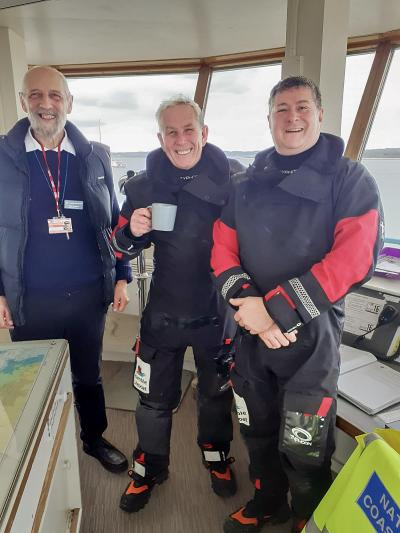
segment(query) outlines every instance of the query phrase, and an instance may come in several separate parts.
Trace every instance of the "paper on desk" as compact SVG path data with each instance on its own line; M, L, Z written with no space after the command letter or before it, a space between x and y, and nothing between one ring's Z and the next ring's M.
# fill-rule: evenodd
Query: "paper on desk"
M369 352L352 347L347 345L341 344L340 349L340 373L341 375L345 373L377 361L375 356Z
M369 414L374 414L400 402L400 373L393 369L381 363L376 362L340 375L338 382L338 390L339 394L353 403Z
M376 298L361 294L351 293L347 295L345 302L345 320L344 331L359 336L373 329L377 324L379 315L386 303L384 299ZM367 340L372 337L372 333L366 335Z
M378 258L378 263L376 269L378 271L384 271L394 273L400 273L400 258L396 257L382 256L379 260Z
M400 421L400 407L395 408L397 409L393 409L389 411L382 412L377 416L386 424L388 424L396 421Z
M400 273L400 262L396 264L396 263L389 261L381 261L375 270L379 271L395 273Z

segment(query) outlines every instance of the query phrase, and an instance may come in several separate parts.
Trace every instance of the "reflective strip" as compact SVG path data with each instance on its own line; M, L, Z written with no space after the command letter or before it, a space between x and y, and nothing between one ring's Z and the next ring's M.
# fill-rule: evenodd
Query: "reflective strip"
M249 280L251 279L249 275L245 273L234 275L233 275L229 277L227 281L224 284L221 290L222 295L225 300L229 290L237 281L241 279L245 280Z
M369 433L364 436L364 442L366 447L370 444L376 440L381 440L381 437L378 435L374 433Z
M224 460L225 458L222 452L218 451L211 451L203 450L204 458L206 461L211 462L219 462Z
M111 239L111 243L112 242L114 248L118 251L125 254L132 255L136 252L134 251L130 251L133 247L133 245L131 245L126 249L122 248L119 246L115 236L114 234Z
M146 469L144 465L139 463L140 462L135 461L134 464L134 472L140 476L143 477L145 477L146 473Z
M294 278L288 281L302 304L311 317L313 319L320 315L318 308L317 308L306 290L303 285L298 278Z

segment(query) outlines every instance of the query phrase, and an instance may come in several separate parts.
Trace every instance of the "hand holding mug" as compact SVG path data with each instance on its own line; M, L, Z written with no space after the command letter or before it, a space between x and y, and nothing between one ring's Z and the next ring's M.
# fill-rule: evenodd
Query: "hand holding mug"
M130 230L132 234L136 237L140 237L152 230L152 213L150 208L146 207L147 208L140 208L133 211L130 221Z

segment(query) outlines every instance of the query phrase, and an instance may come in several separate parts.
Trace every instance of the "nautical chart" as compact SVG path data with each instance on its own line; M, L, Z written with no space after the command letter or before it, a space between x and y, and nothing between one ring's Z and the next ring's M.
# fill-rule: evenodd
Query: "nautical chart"
M42 345L36 348L18 347L17 345L14 347L0 348L0 458L4 453L17 425L24 408L29 399L30 394L39 372L43 360L46 354L46 350Z

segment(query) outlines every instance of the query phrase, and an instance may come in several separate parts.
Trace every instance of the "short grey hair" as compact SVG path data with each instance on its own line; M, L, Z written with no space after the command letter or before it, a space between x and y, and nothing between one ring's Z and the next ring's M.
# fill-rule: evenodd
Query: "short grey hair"
M312 80L306 77L302 76L292 76L284 79L278 82L272 89L270 94L268 103L270 112L272 108L274 103L275 96L280 93L289 89L301 87L308 87L311 91L315 103L318 109L321 109L322 103L321 94L319 88L316 83Z
M58 74L61 79L64 91L65 94L68 99L72 96L69 89L68 82L66 78L60 71L53 67L46 65L42 65L44 66L37 65L28 70L25 74L23 79L21 93L24 95L26 91L26 79L30 72L35 71L33 70L43 69L52 71Z
M195 101L188 97L182 94L178 94L161 102L157 110L155 115L158 125L160 133L163 129L163 125L162 114L166 109L180 105L189 105L194 110L195 117L199 124L201 128L204 126L204 120L203 113L199 105Z

